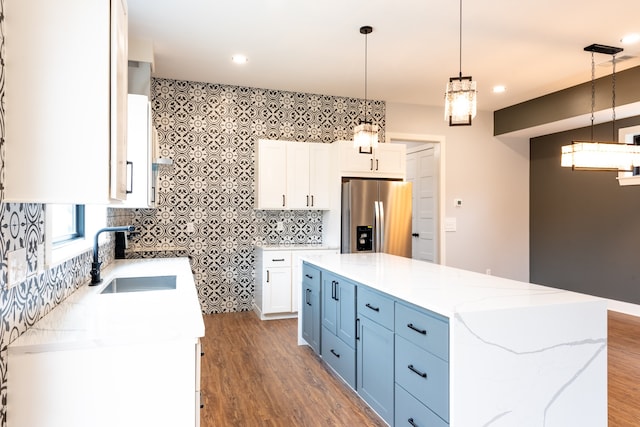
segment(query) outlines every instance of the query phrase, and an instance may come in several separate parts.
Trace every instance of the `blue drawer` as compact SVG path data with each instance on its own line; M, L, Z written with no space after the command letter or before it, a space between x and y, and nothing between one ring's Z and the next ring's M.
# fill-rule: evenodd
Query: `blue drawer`
M425 310L419 310L396 302L395 313L395 332L418 346L430 352L446 361L449 361L449 326L447 320L435 314L431 314Z
M395 427L409 426L430 427L448 427L449 424L436 415L435 413L421 403L400 386L396 384L395 387Z
M323 360L333 368L343 379L347 383L355 390L356 388L356 354L354 349L350 347L329 330L323 326L321 340L322 338L321 355Z
M396 334L395 345L395 382L401 386L417 399L446 421L449 422L449 367L448 363L401 337Z
M394 326L394 300L391 299L375 291L363 286L358 286L357 308L358 313L365 316L388 329L393 330Z
M320 286L320 270L308 264L303 263L302 274L302 282L311 286L316 285L314 286Z

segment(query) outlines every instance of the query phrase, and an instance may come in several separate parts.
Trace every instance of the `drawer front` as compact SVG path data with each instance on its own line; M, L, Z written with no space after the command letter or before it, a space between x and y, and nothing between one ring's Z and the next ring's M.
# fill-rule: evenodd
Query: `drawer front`
M356 386L356 359L355 350L350 347L329 330L323 326L322 331L322 337L321 354L324 361L328 364L355 390Z
M302 270L302 282L306 285L319 288L320 284L320 270L310 265L305 263Z
M396 334L395 345L395 382L401 386L448 423L449 417L449 367L448 363L401 337Z
M358 287L357 309L358 313L363 315L385 327L393 331L394 327L394 301L391 299L363 286Z
M405 427L447 427L449 424L436 415L435 413L421 403L396 383L395 388L395 427Z
M263 267L291 267L291 251L263 251Z
M425 349L446 361L449 361L449 330L448 321L442 319L430 314L426 311L418 310L396 302L395 313L395 332L415 344Z

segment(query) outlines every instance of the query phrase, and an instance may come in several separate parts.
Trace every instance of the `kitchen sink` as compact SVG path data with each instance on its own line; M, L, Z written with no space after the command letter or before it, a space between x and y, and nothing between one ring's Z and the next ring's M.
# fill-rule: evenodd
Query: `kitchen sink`
M168 290L176 290L176 275L172 276L159 276L137 277L121 277L115 278L99 293L104 294L116 293L137 292Z

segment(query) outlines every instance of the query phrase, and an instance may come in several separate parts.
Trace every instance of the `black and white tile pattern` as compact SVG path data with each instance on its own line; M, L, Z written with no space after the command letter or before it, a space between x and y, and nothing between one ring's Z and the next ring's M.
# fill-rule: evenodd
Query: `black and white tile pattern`
M160 175L159 206L156 210L140 209L134 211L134 223L141 232L134 245L137 251L182 248L191 258L203 313L214 313L250 310L253 298L255 273L253 249L255 244L313 244L322 242L322 211L270 211L254 210L254 146L258 138L323 143L352 138L352 129L363 115L364 101L357 99L164 79L153 79L152 90L154 125L158 131L161 156L174 159L173 167L163 167ZM379 127L384 141L385 102L369 101L370 114ZM284 231L276 231L277 222L284 223ZM186 233L188 223L193 224L194 232Z

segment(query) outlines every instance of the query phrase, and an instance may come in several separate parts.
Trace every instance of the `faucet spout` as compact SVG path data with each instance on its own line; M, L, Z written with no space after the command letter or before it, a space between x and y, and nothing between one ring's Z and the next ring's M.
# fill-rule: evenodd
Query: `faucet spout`
M91 278L90 287L99 284L102 280L100 276L100 268L102 263L99 260L99 255L98 251L99 245L99 235L104 232L109 232L126 231L131 232L135 231L135 227L131 225L126 226L106 227L97 231L94 238L93 257L92 267L90 272Z

